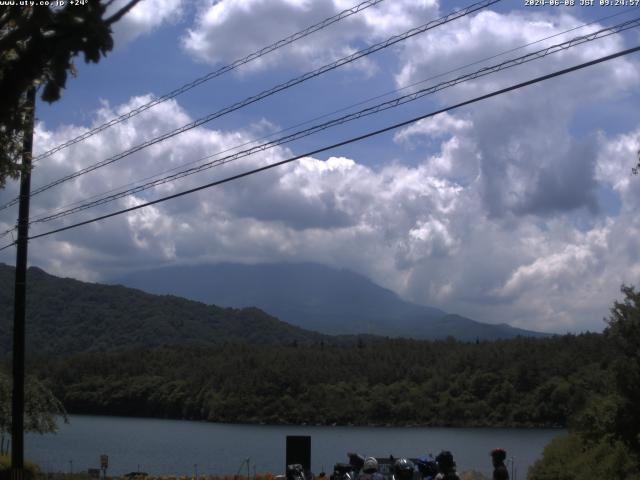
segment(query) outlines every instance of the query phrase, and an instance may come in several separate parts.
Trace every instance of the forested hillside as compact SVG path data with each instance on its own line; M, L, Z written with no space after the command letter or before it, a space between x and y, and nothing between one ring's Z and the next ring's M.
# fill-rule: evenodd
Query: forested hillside
M66 354L90 351L104 351L172 344L220 345L226 342L243 343L279 344L316 342L328 337L292 326L277 319L256 308L234 309L211 306L177 297L152 295L130 288L89 283L52 276L37 268L30 268L28 272L27 305L27 349L34 354ZM5 355L11 348L11 324L13 316L13 267L0 264L0 351Z
M227 342L270 345L305 344L323 341L327 344L353 343L357 339L352 336L331 336L304 329L282 321L257 308L223 308L170 295L155 295L127 287L84 282L50 275L40 269L33 267L28 270L27 299L27 347L30 352L56 355L95 351L107 351L166 345L220 345ZM532 333L502 325L487 325L454 315L446 315L427 324L436 339L451 335L459 339L471 340ZM11 348L11 324L13 316L13 296L14 268L0 263L0 355L8 353ZM311 302L310 310L331 311L331 305L320 307ZM390 316L386 320L391 326L397 318ZM354 309L352 318L360 318ZM384 317L386 310L378 313ZM399 329L394 336L400 336Z
M609 364L614 355L601 335L589 334L541 339L521 339L473 344L448 341L371 340L349 346L328 346L321 343L306 347L284 347L229 345L218 348L170 347L134 350L120 353L94 353L37 362L34 368L41 377L48 380L56 393L71 413L91 413L197 419L225 422L265 422L272 423L527 426L565 426L570 415L581 407L587 395L607 390L610 381Z

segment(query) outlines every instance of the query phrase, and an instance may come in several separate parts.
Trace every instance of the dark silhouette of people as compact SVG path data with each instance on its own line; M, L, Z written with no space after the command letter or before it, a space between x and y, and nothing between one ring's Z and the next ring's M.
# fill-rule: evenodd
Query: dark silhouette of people
M396 460L394 464L393 480L413 480L414 476L415 468L413 462L405 458L401 458Z
M493 480L509 480L508 470L504 462L505 462L507 454L505 450L501 448L497 448L491 451L491 456L494 469L493 474Z
M416 466L421 474L423 480L434 480L438 472L438 468L437 464L435 460L431 454L427 455L429 456L416 460Z
M456 472L456 465L451 452L447 451L442 451L436 458L439 473L436 475L435 480L460 480L460 479Z

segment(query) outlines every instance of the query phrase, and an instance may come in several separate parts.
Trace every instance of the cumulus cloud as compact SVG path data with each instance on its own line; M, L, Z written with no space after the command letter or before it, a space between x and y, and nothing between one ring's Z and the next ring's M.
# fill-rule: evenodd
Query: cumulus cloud
M313 261L358 271L407 298L489 322L507 322L525 328L558 332L602 329L602 319L623 282L638 284L640 277L640 181L630 175L640 143L640 126L634 123L626 133L579 131L579 110L618 95L623 97L640 79L638 64L626 59L590 71L416 123L397 132L387 159L376 167L364 153L339 153L325 160L310 157L238 181L33 242L30 261L54 273L95 280L140 267L167 263ZM578 19L565 15L556 16L486 13L450 25L439 42L428 36L397 49L396 85L406 85L433 73L433 64L445 70L512 45L526 43L576 25ZM274 127L268 119L245 129L200 127L35 197L32 206L34 216L141 178L251 141ZM36 164L33 185L37 186L189 122L193 117L174 99ZM282 147L175 182L51 224L33 225L33 234L203 184L246 169L286 159L293 152ZM439 95L436 102L445 104L622 48L622 39L613 38L526 66L506 75L475 81ZM264 45L276 29L264 2L224 0L202 10L198 22L220 22L219 34L262 11L267 17L264 31L248 29ZM404 26L410 20L381 7L352 20L360 25L341 39L356 42ZM312 16L326 16L345 7L339 3L281 1L273 9L309 25ZM92 127L73 125L50 128L42 124L37 129L37 151L43 151ZM94 126L151 99L146 95L117 106L106 105L95 115ZM209 61L228 61L240 47L217 39ZM10 212L0 212L0 227L14 224ZM15 185L0 193L0 202L15 196ZM295 61L316 62L312 48ZM428 12L434 2L409 2ZM602 192L617 208L602 204ZM4 251L0 259L11 263L9 251ZM382 2L391 10L397 2Z
M544 284L550 285L551 289L555 290L572 283L566 280L575 280L590 272L595 260L593 252L589 245L580 245L570 244L563 251L551 254L545 257L539 257L530 264L519 267L514 271L505 284L497 293L502 296L506 296L529 291Z
M35 241L31 251L31 262L55 273L93 280L130 269L170 262L263 261L313 261L356 270L416 301L433 304L486 321L507 321L522 327L554 331L596 329L620 283L635 280L640 273L640 221L634 211L623 209L619 216L600 215L586 229L573 223L571 216L509 215L493 217L480 200L484 193L481 179L461 183L431 165L436 157L455 164L455 149L448 148L452 138L468 133L475 125L453 116L444 121L460 127L452 137L438 133L437 124L416 126L420 132L434 132L441 143L437 154L412 167L395 162L377 169L366 165L363 159L332 157L326 160L309 158L223 186ZM135 179L147 172L153 173L253 139L251 131L229 131L199 128L120 162L117 166L82 176L33 200L34 215ZM160 120L165 128L176 127L190 117L176 102L168 102L135 118L131 125L120 125L56 155L50 161L36 167L33 179L59 177L92 158L120 150L122 145L136 144L154 134ZM239 165L230 165L121 200L52 225L34 225L33 233L140 203L148 199L198 185L254 165L263 165L289 156L287 149L277 149ZM601 133L596 156L599 182L617 186L626 173L619 165L627 151L635 151L638 132L610 138ZM38 150L44 150L62 140L74 126L50 131L39 125ZM144 102L147 98L133 98L128 104L112 108L105 105L96 120ZM629 182L621 198L625 205L639 201L640 189ZM1 221L10 224L6 212ZM2 200L13 193L5 190Z
M319 22L355 5L352 0L316 0L312 1L296 0L224 0L202 7L192 28L188 30L182 40L185 50L196 59L211 64L229 63ZM250 63L242 69L252 71L282 66L307 70L315 68L352 53L376 41L401 32L415 25L416 18L430 18L437 13L437 2L433 0L412 1L406 0L396 0L371 7L279 50ZM355 68L362 69L369 73L374 71L375 63L368 59L362 59L355 63ZM238 31L243 31L243 42L228 42Z
M613 97L639 83L640 71L637 65L627 58L571 75L570 79L553 80L485 101L467 109L463 125L452 124L451 117L442 117L439 122L454 135L449 147L466 149L467 163L475 163L470 147L475 148L475 157L479 159L479 179L483 183L482 200L491 215L502 216L510 213L550 215L559 212L583 209L595 212L597 208L595 169L597 149L595 141L575 139L571 133L576 109L585 102ZM448 71L504 50L505 46L524 45L582 24L579 19L566 14L553 17L541 14L530 15L514 12L503 14L484 10L473 17L465 17L421 38L412 39L405 44L400 54L403 62L396 79L397 86L409 85L434 74L433 65L437 65L440 71ZM621 50L624 46L622 37L612 36L488 77L464 83L457 88L444 90L438 96L438 101L445 105L468 99L512 84ZM595 24L585 31L574 31L474 67L470 71L549 46L600 28ZM414 141L419 134L433 137L437 132L433 126L438 124L438 116L424 126L414 126L398 134L395 138ZM440 158L434 157L432 161L435 169ZM448 165L440 165L439 169L445 173Z
M637 190L637 182L634 182L635 178L630 176L631 169L637 164L637 157L640 150L640 129L621 135L610 141L601 133L599 139L601 146L596 171L596 177L599 181L608 185L620 195L623 195L627 201L624 203L634 209L638 204L629 204L633 199Z
M174 21L181 16L184 6L179 2L168 0L142 0L134 7L119 21L113 27L115 38L115 45L121 45L127 43L139 36L147 34L160 26L164 23ZM129 2L126 0L116 0L107 11L107 15L117 11Z
M427 136L433 138L438 138L446 135L450 135L466 131L472 126L472 122L468 119L460 118L446 112L436 116L421 120L401 130L394 135L394 141L401 143L410 144L413 138L418 137Z

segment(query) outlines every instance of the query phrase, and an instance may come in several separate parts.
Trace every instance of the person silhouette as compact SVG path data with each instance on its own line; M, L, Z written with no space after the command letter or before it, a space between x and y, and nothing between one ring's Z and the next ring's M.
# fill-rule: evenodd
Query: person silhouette
M507 454L505 450L501 448L494 448L490 453L492 459L492 463L494 468L493 476L493 480L509 480L508 470L504 462L505 462Z

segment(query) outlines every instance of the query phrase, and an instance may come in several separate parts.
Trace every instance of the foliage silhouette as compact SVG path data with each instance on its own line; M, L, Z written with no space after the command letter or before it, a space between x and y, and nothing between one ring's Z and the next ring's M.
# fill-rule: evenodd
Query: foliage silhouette
M0 15L0 90L2 94L0 105L0 189L4 186L7 177L18 177L22 152L23 132L27 130L27 108L26 91L43 85L41 99L50 103L58 100L66 84L68 71L75 75L72 59L82 53L86 62L96 63L113 48L112 25L119 20L141 0L131 0L113 14L106 15L107 9L114 0L104 2L90 0L79 6L67 1L66 6L58 8L43 6L14 5L4 7Z

